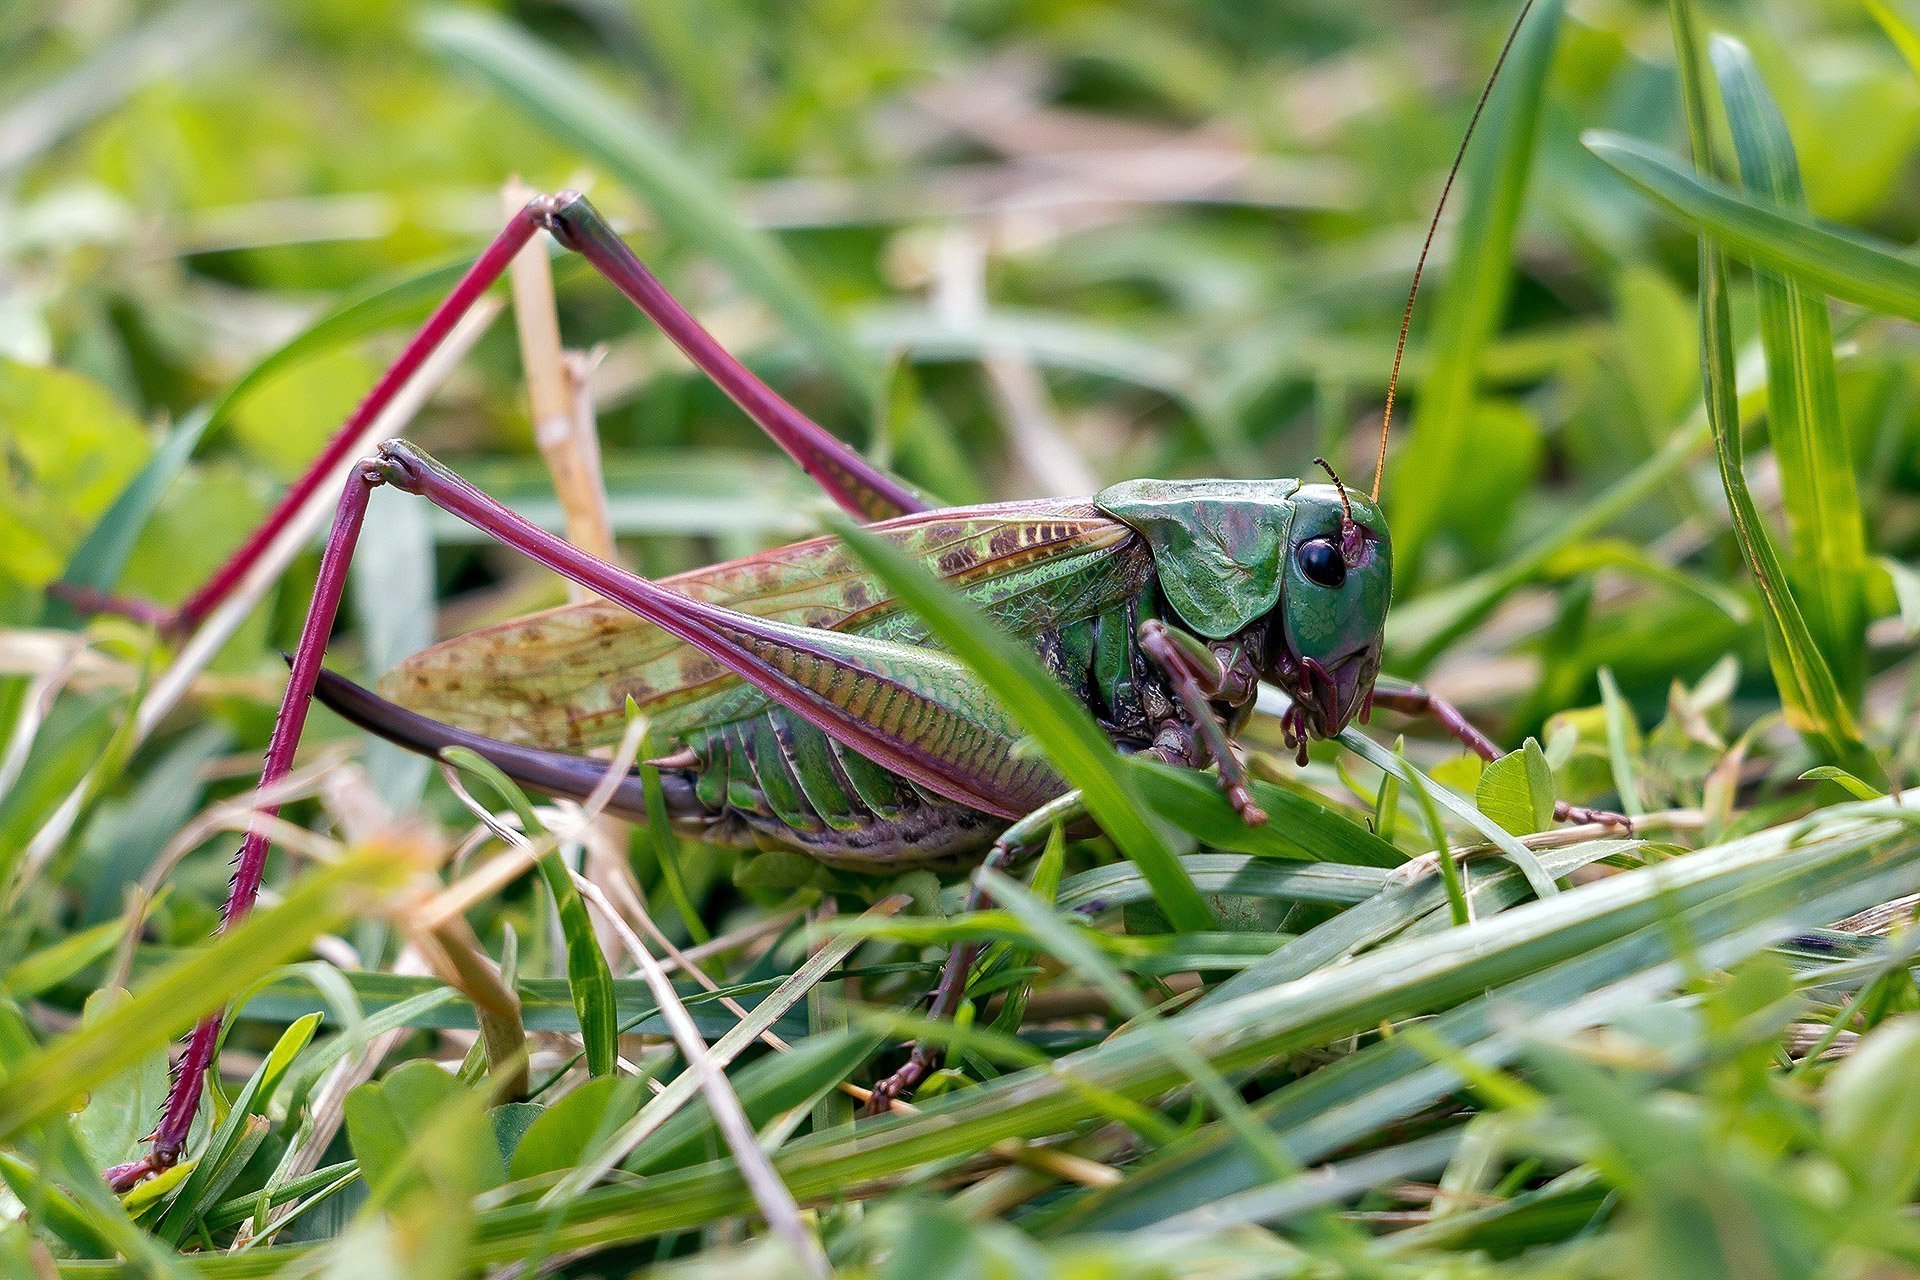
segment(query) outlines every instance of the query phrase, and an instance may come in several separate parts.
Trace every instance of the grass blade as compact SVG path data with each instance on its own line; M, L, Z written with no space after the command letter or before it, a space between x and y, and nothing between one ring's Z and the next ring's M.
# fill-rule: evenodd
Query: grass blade
M1705 397L1723 484L1739 545L1762 597L1769 655L1788 719L1822 756L1875 783L1884 782L1884 774L1864 746L1858 725L1793 596L1771 534L1757 512L1745 478L1726 262L1722 247L1711 232L1703 231L1700 246L1700 306ZM1696 167L1709 174L1718 172L1711 139L1700 47L1686 0L1672 0L1670 9Z
M1919 875L1909 860L1920 838L1888 805L1875 803L1809 834L1786 826L1513 909L1467 927L1381 949L1341 967L1179 1016L1173 1022L1218 1070L1232 1071L1308 1043L1324 1043L1406 1011L1451 1005L1528 974L1581 977L1535 998L1562 1002L1594 979L1592 955L1605 943L1633 936L1631 948L1606 954L1613 982L1637 973L1668 989L1687 977L1667 965L1676 941L1668 923L1676 910L1715 904L1737 885L1764 884L1764 901L1747 902L1738 924L1766 931L1739 939L1743 953L1803 924L1803 916L1883 900ZM1143 1036L1127 1031L1063 1060L1050 1072L1021 1072L933 1101L917 1116L789 1145L776 1162L789 1187L802 1199L836 1199L873 1180L890 1178L925 1161L976 1153L995 1140L1058 1132L1087 1118L1091 1104L1066 1076L1136 1097L1154 1096L1183 1082ZM538 1238L555 1250L676 1231L750 1208L751 1202L730 1168L711 1166L650 1180L643 1188L605 1188L568 1206L558 1227L544 1209L504 1208L481 1215L479 1259L506 1259ZM1425 1100L1456 1086L1423 1082ZM1643 985L1621 998L1644 1004L1650 993ZM1498 1012L1482 1001L1476 1005L1489 1020ZM1801 893L1818 885L1826 897Z
M266 972L298 956L313 939L364 907L366 895L395 889L424 865L424 849L391 845L365 845L338 863L304 878L277 906L254 912L231 931L169 967L105 1017L45 1047L0 1081L0 1142L11 1141L27 1128L64 1111L69 1099L184 1032L197 1019L253 985Z
M1699 177L1645 142L1604 130L1590 130L1581 136L1588 150L1653 199L1662 210L1724 246L1725 250L1753 263L1793 277L1817 291L1879 312L1920 321L1920 264L1904 257L1898 245L1823 223L1810 216L1763 203L1720 182Z
M1857 711L1864 677L1867 611L1864 592L1868 558L1848 432L1841 418L1831 323L1825 300L1791 277L1756 267L1755 286L1767 366L1769 432L1779 464L1793 557L1791 581L1812 633L1850 705ZM1744 45L1727 37L1715 37L1710 45L1744 186L1755 195L1795 212L1807 211L1797 158L1783 119Z
M559 851L549 846L540 854L536 864L550 893L561 924L566 954L567 979L582 1037L590 1074L595 1077L613 1074L617 1064L618 1012L611 970L594 929L588 910ZM491 762L466 748L451 748L442 754L449 763L483 780L517 814L526 840L539 840L547 836L523 791Z

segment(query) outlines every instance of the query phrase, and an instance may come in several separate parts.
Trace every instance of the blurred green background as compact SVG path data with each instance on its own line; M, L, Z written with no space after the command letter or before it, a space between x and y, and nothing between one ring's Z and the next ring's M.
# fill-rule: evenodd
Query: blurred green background
M147 923L152 944L202 939L224 888L229 838L176 838L201 805L250 781L316 566L309 548L169 714L130 733L127 707L171 653L140 628L104 619L83 632L44 592L61 575L171 605L239 545L505 217L504 184L583 188L717 336L804 410L948 502L1088 491L1131 476L1309 476L1316 454L1366 484L1408 282L1462 131L1516 10L1502 3L615 0L489 5L0 0L0 727L0 866L10 887L0 952L42 963L50 1036L103 977L125 893L164 853L184 861ZM1920 233L1920 6L1909 0L1807 0L1694 6L1700 26L1741 42L1700 51L1723 177L1753 187L1771 155L1775 202L1795 207L1794 165L1808 212L1761 234L1732 267L1727 347L1740 375L1715 447L1702 377L1697 227L1648 197L1648 154L1582 135L1606 129L1692 168L1668 7L1635 0L1543 0L1516 45L1442 225L1414 321L1384 493L1400 570L1386 667L1456 698L1507 747L1538 736L1567 799L1689 814L1668 833L1711 843L1914 778L1920 750L1913 640L1920 623L1919 275L1906 248ZM564 340L588 353L614 527L629 563L659 575L816 533L828 505L646 322L580 264L556 257ZM329 663L368 678L437 637L562 600L560 584L409 501L379 495ZM559 527L561 512L537 450L512 319L500 313L406 434L528 515ZM855 892L811 872L697 857L684 889L717 926L761 923L802 892ZM390 809L468 821L420 761L403 761L320 714L304 763L362 759ZM1301 778L1413 854L1433 846L1411 799L1323 754ZM1746 1092L1702 1090L1713 1121L1806 1102L1774 1021L1740 1044ZM559 982L566 950L532 888L477 923L493 955L529 937L524 972ZM1469 794L1480 767L1429 737L1410 753ZM1597 1193L1522 1242L1560 1242L1603 1214ZM1326 905L1258 925L1273 944L1341 919ZM344 930L374 971L398 948L375 920ZM668 896L652 846L636 837L632 862L649 893ZM1678 844L1606 852L1611 871L1680 854ZM910 1004L919 970L888 973L868 994ZM1224 962L1150 917L1135 933ZM1809 255L1792 281L1749 269L1793 250ZM1749 1137L1771 1153L1791 1146L1771 1117ZM1824 763L1866 779L1802 785ZM1920 1003L1906 984L1874 1016ZM1681 172L1675 200L1713 194ZM1654 1120L1595 1120L1602 1136Z

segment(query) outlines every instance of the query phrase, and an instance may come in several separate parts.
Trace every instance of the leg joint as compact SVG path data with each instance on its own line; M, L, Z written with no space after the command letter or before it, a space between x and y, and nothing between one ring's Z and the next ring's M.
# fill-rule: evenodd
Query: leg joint
M565 190L557 193L535 196L526 207L526 212L536 224L546 230L564 247L579 252L583 238L583 224L593 219L592 207L582 193L572 190Z

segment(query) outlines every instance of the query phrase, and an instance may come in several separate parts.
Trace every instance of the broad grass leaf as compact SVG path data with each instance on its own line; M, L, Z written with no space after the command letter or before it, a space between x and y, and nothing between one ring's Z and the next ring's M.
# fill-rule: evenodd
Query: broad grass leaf
M487 1114L503 1166L510 1164L529 1130L547 1110L544 1105L530 1102L509 1102L493 1108Z
M93 1089L73 1125L74 1134L90 1162L102 1169L137 1158L142 1138L151 1130L169 1089L168 1053L164 1047L148 1051ZM108 1011L132 999L124 990L100 990L87 1000L82 1026L97 1024Z
M1823 1093L1821 1127L1829 1149L1847 1166L1861 1192L1879 1203L1905 1203L1920 1184L1920 1015L1908 1014L1878 1025L1859 1041L1853 1053L1832 1070Z
M124 411L105 389L75 373L0 359L0 574L31 589L43 588L57 578L92 526L148 459L151 448L144 428Z
M589 1080L547 1107L527 1128L509 1159L510 1178L520 1180L565 1170L577 1165L589 1150L633 1116L645 1094L641 1079L634 1077L607 1076Z
M476 1187L494 1186L505 1179L505 1168L498 1145L476 1097L451 1075L431 1062L415 1059L396 1068L381 1080L357 1086L345 1099L346 1134L370 1192L378 1203L394 1205L416 1191L430 1189L421 1150L429 1143L457 1142L462 1148L461 1160L469 1162ZM445 1150L431 1157L437 1164L449 1160Z
M1538 741L1529 737L1521 748L1487 764L1476 784L1476 801L1482 813L1514 835L1526 835L1547 829L1552 824L1555 796L1552 770Z
M416 845L395 844L355 846L338 861L296 880L278 903L259 909L200 949L182 956L140 983L132 999L120 1003L95 1022L65 1034L17 1063L0 1084L0 1142L8 1141L59 1111L73 1092L90 1089L170 1042L202 1016L248 989L274 969L300 956L314 938L366 907L369 893L389 892L420 870L423 856Z

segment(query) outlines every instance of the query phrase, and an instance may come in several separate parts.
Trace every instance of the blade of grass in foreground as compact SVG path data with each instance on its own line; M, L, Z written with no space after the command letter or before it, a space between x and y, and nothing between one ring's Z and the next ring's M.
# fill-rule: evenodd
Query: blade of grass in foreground
M1145 875L1170 922L1181 931L1209 931L1219 926L1176 857L1163 826L1146 810L1111 744L1082 706L1042 667L1036 656L1013 641L979 610L934 580L921 566L885 540L844 522L837 530L858 559L930 628L942 645L973 669L1035 739L1068 782L1081 792L1095 820Z
M1462 1065L1496 1066L1511 1062L1536 1043L1550 1043L1645 1008L1706 968L1724 968L1793 930L1844 913L1848 903L1873 899L1914 878L1912 870L1883 858L1863 863L1829 862L1776 876L1755 866L1660 920L1541 971L1489 991L1421 1023L1422 1037L1386 1038L1281 1088L1257 1104L1257 1112L1302 1163L1318 1161L1407 1119L1465 1084ZM1052 1230L1129 1230L1255 1190L1266 1179L1218 1127L1192 1134L1153 1157L1124 1184L1090 1197L1053 1225ZM1431 1050L1438 1045L1452 1051L1437 1061Z
M1711 960L1723 964L1807 923L1807 916L1879 901L1920 877L1910 860L1920 835L1879 801L1809 834L1796 823L1522 906L1459 929L1387 946L1339 967L1173 1018L1173 1023L1216 1069L1229 1072L1377 1025L1381 1019L1472 1003L1500 1031L1516 1031L1486 989L1536 975L1543 984L1537 1006L1551 1010L1604 986L1638 978L1642 985L1621 995L1622 1005L1646 1003L1651 985L1669 989L1687 978L1672 962L1676 947L1730 940ZM1092 1104L1063 1075L1141 1099L1185 1083L1145 1035L1125 1030L1101 1045L1063 1058L1050 1072L1021 1072L927 1103L921 1115L790 1145L776 1162L798 1197L830 1199L933 1159L974 1153L1005 1137L1043 1137L1086 1121ZM507 1208L481 1215L481 1256L504 1258L529 1231L554 1229L548 1248L574 1247L681 1229L742 1209L744 1192L723 1166L655 1179L642 1189L606 1188L569 1206L564 1227L531 1210ZM1704 907L1717 909L1688 922L1692 937L1685 941L1670 927L1676 913ZM1455 1086L1450 1079L1420 1078L1419 1105ZM1324 1117L1335 1126L1352 1121L1353 1114L1336 1107ZM1601 953L1603 945L1632 935L1633 943ZM1734 894L1742 886L1766 891Z
M252 913L234 929L171 966L103 1018L54 1042L12 1071L0 1085L0 1144L12 1140L28 1127L65 1110L71 1098L186 1031L198 1018L240 994L271 970L299 956L317 936L341 924L367 905L368 898L397 888L426 865L424 848L387 844L362 846L334 865L317 870L295 885L278 905Z
M1849 705L1857 710L1865 668L1867 551L1848 433L1841 419L1831 323L1825 299L1793 279L1763 267L1754 272L1761 333L1767 358L1768 430L1779 465L1786 514L1794 553L1792 585L1805 610L1807 622ZM1799 213L1807 207L1793 144L1781 115L1744 44L1718 35L1710 44L1744 186L1756 195Z
M1568 1008L1588 995L1601 995L1606 1010L1639 1007L1686 982L1696 969L1674 965L1675 949L1686 947L1709 963L1721 966L1806 926L1908 892L1920 879L1914 859L1920 835L1889 801L1861 805L1810 830L1802 822L1783 826L1520 906L1466 926L1390 944L1329 970L1174 1017L1173 1022L1214 1069L1232 1072L1377 1027L1381 1020L1461 1008L1509 1038L1530 1033L1539 1019L1508 1017L1510 1007L1590 1018L1597 1007ZM1019 1072L927 1103L920 1114L795 1141L774 1159L787 1185L805 1202L837 1201L932 1161L975 1154L1003 1138L1043 1138L1100 1117L1086 1084L1143 1100L1183 1086L1184 1080L1146 1036L1124 1030L1098 1046L1064 1057L1051 1070ZM469 1265L640 1240L752 1211L752 1201L731 1165L723 1162L659 1175L640 1187L598 1187L558 1209L518 1205L481 1210ZM1376 1055L1308 1109L1315 1143L1350 1144L1354 1135L1415 1111L1458 1087L1457 1076L1415 1052L1383 1065ZM206 1260L205 1275L234 1278L272 1274L308 1248L264 1249ZM1524 979L1531 983L1524 1006L1510 1006L1487 992ZM75 1264L73 1275L109 1275L111 1264ZM1294 1155L1325 1148L1302 1143ZM1308 1083L1340 1069L1316 1071Z
M579 1024L590 1076L597 1077L613 1074L617 1063L618 1013L612 974L585 905L558 850L546 846L536 864L550 893L562 928L568 984ZM516 812L528 841L540 840L547 835L523 792L495 765L467 748L452 748L442 753L447 762L481 779Z

